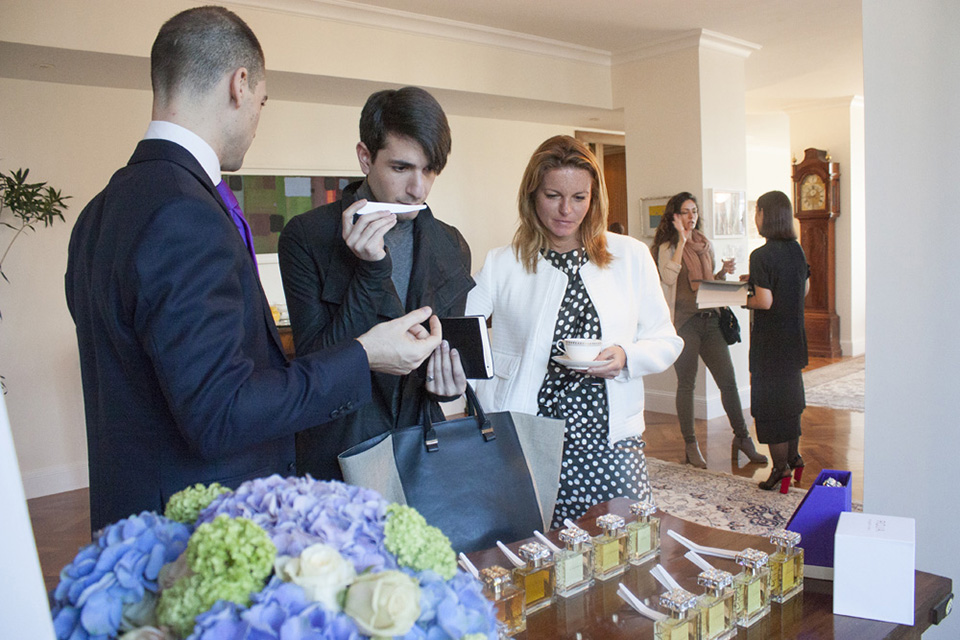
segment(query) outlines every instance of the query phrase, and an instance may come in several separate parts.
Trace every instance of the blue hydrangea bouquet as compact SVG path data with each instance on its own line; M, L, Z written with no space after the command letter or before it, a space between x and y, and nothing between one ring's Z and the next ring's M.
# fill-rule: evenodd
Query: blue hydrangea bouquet
M54 595L54 627L59 640L232 640L236 639L347 640L396 637L405 640L495 640L497 636L494 606L482 595L480 582L457 568L456 556L447 538L412 508L388 503L376 492L340 483L274 476L250 481L231 491L216 485L191 487L171 497L163 516L148 511L110 525L64 569Z

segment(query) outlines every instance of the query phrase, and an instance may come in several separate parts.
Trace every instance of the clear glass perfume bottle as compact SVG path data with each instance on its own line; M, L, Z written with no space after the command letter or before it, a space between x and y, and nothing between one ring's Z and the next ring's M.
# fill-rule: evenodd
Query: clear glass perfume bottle
M748 628L770 612L770 572L768 566L768 554L748 547L736 556L736 563L744 567L743 571L735 576L733 580L735 595L735 606L738 626Z
M683 589L674 589L661 595L659 601L661 607L670 613L669 617L663 620L656 621L654 625L654 640L699 640L698 616L696 609L697 596Z
M497 624L498 636L501 640L512 637L526 630L526 617L525 596L524 592L513 584L510 571L500 566L495 565L484 569L479 572L484 585L483 594L495 604L497 615Z
M801 537L799 533L787 530L777 530L770 536L770 542L777 546L777 551L769 556L769 565L771 576L771 601L783 603L801 591L803 587L803 576L804 554L803 549L799 547Z
M737 635L737 622L735 614L733 582L733 575L725 571L714 569L701 572L698 576L698 584L704 587L704 592L697 600L696 608L699 612L700 640L727 640Z
M528 564L514 569L514 580L526 593L526 609L528 615L537 611L553 603L556 582L555 571L555 565L552 559L550 550L544 545L537 542L531 542L520 546L519 555Z
M593 549L590 536L586 531L578 528L569 528L560 532L559 537L566 547L554 553L554 561L556 569L556 594L563 597L569 597L583 591L593 584Z
M602 530L601 534L593 538L594 556L594 575L596 579L605 580L623 573L627 564L627 537L624 528L624 518L613 514L608 514L597 518L596 523Z
M660 551L660 519L651 516L657 511L655 506L652 502L642 501L630 505L630 512L636 516L636 520L627 524L625 528L627 534L628 560L631 564L639 565L658 556Z

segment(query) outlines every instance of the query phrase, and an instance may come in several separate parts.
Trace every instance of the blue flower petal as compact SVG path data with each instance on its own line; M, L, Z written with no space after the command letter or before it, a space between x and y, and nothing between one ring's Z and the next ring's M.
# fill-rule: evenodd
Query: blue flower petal
M83 608L80 617L81 625L90 635L109 635L115 633L119 626L122 614L122 603L105 591L99 591L91 595Z

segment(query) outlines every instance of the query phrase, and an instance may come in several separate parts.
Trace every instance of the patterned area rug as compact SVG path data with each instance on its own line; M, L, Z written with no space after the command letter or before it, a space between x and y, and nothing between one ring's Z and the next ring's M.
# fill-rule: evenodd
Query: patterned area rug
M716 528L756 535L765 535L773 529L784 527L807 491L792 487L786 495L774 491L761 491L754 480L708 470L696 469L692 466L666 462L647 456L648 473L657 507L679 518Z
M807 405L862 412L864 411L865 356L858 356L841 362L818 368L803 374L806 400Z

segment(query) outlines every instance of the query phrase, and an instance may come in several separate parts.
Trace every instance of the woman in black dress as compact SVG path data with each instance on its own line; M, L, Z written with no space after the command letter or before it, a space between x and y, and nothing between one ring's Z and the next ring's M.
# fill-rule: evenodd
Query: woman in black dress
M809 270L803 250L797 241L793 224L792 207L788 197L778 190L762 195L757 201L756 222L760 234L766 238L766 244L751 253L749 278L753 292L748 299L747 307L754 310L749 358L751 377L751 413L755 419L758 442L768 445L773 463L770 477L759 485L761 489L771 490L779 483L782 494L787 492L792 474L800 481L804 463L798 449L801 432L801 414L806 405L801 371L808 364L807 347L804 325L804 306Z

